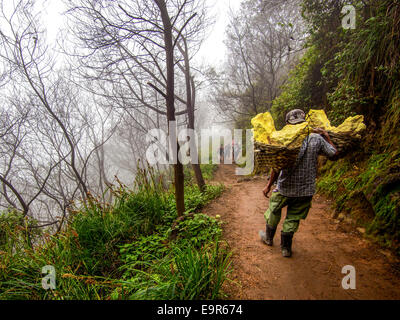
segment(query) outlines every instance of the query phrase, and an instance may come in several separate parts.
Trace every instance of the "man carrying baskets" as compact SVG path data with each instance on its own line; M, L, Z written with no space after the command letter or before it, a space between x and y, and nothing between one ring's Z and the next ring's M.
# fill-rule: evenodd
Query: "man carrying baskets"
M277 187L272 193L269 203L269 207L264 216L266 220L266 232L260 230L260 236L263 242L269 246L273 246L273 239L278 225L281 219L281 211L283 207L287 206L287 215L283 224L281 235L281 248L283 257L291 257L292 253L292 241L294 233L298 231L300 220L306 218L311 207L311 203L315 190L315 182L317 174L317 159L319 154L323 154L329 157L337 155L337 150L326 131L322 129L314 129L312 133L304 139L295 163L293 167L280 170L280 172L272 170L268 184L263 190L263 194L267 198L273 184L277 181ZM305 113L301 110L297 109L289 112L286 116L286 124L296 125L305 122Z

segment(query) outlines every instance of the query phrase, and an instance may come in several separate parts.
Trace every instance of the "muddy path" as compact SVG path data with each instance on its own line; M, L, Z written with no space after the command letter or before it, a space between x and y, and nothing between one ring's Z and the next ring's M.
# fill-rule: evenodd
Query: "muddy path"
M224 183L228 190L220 197L206 207L203 211L211 216L220 215L223 221L223 236L233 251L233 272L230 277L232 281L226 282L225 289L231 299L267 300L276 299L400 299L400 283L399 260L389 252L364 239L362 235L355 227L333 219L329 201L318 195L314 197L312 207L306 220L301 222L299 230L294 236L292 258L282 258L280 250L280 230L286 213L284 209L282 216L282 220L278 228L273 247L266 246L259 239L258 232L265 229L265 221L263 215L268 206L268 201L261 192L266 183L266 177L259 177L247 180L235 175L235 168L231 165L221 165L216 174L214 183ZM356 290L343 290L342 285L343 276L342 268L347 265L354 266L356 271Z

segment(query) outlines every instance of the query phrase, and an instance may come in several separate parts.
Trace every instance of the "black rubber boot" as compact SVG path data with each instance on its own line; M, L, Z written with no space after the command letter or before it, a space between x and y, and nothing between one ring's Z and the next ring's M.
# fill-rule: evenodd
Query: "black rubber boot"
M267 224L266 225L266 232L260 231L259 233L262 241L269 246L273 246L273 240L276 230L276 228L273 228Z
M286 233L282 231L281 234L281 244L282 256L285 257L291 257L292 253L291 247L292 247L293 232L290 232Z

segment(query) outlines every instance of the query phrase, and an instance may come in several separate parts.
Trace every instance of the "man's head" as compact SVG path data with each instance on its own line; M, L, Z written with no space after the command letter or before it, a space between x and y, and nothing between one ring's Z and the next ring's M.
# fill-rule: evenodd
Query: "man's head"
M286 123L289 124L293 125L305 122L306 121L305 119L306 115L305 115L304 111L303 111L299 109L295 109L287 113L286 118Z

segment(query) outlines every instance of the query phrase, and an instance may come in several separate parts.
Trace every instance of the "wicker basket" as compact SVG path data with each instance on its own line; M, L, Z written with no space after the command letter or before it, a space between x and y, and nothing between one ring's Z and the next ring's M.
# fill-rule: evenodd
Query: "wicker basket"
M292 148L270 145L257 142L254 143L255 159L255 173L258 174L266 171L271 168L279 170L293 166L297 158L300 148ZM328 131L329 136L336 147L339 154L334 158L336 159L342 157L350 150L354 150L359 144L361 138L358 134L356 136L351 133L334 133Z

